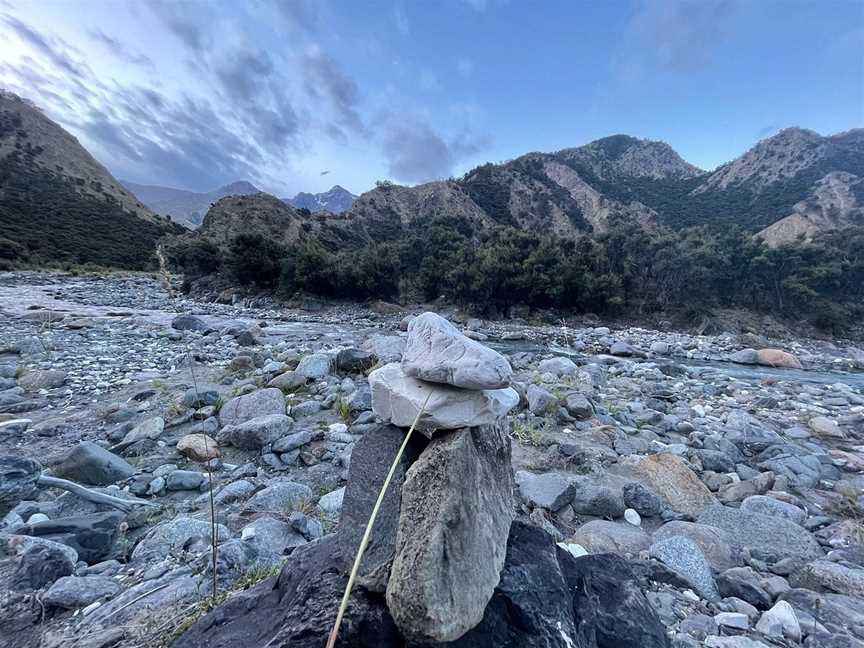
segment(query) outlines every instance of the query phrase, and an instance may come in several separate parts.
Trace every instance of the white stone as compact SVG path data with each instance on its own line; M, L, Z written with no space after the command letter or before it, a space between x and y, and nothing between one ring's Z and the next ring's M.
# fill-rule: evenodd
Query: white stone
M641 518L638 512L631 508L627 508L624 513L624 519L630 524L634 526L641 526Z
M774 637L781 638L785 637L795 642L801 641L801 630L799 622L794 610L788 602L784 601L779 601L769 610L763 613L756 625L756 630L764 635Z
M588 555L589 552L581 545L577 543L570 543L560 542L556 545L569 553L575 558L578 558L582 556Z
M447 320L432 312L426 312L412 320L408 328L408 338L402 358L402 368L406 375L430 382L441 383L472 390L481 390L505 388L510 384L512 369L506 359L494 350L468 338Z
M417 430L428 434L437 429L455 429L493 424L519 403L519 396L513 388L478 391L468 390L441 384L427 382L405 375L398 363L391 363L372 372L368 377L372 393L372 408L374 413L383 420L399 427L410 428L428 396L425 412L417 424Z

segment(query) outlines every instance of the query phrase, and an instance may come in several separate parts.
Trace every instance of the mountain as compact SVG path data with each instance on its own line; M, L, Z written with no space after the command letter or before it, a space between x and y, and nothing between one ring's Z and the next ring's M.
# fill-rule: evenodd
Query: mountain
M32 104L9 92L0 91L0 262L23 261L38 263L88 263L133 269L154 268L156 243L164 234L179 231L175 225L153 213L126 189L67 132Z
M334 185L329 191L315 194L304 192L300 192L293 197L284 199L288 203L297 208L303 208L307 209L311 212L320 212L324 211L338 214L350 209L354 201L358 197L338 185Z
M373 233L392 234L443 214L462 218L484 231L499 224L571 238L586 233L603 233L611 218L622 218L649 226L664 225L674 228L702 225L726 227L734 224L754 234L760 233L772 245L848 225L860 224L864 195L864 130L859 129L827 137L794 127L761 142L739 158L708 173L684 161L668 144L622 135L610 136L582 146L551 153L531 153L501 164L486 164L474 169L460 179L406 187L384 183L357 198L348 213Z
M247 181L240 181L229 184L209 192L203 193L152 185L142 185L130 182L124 180L124 185L154 212L167 215L177 222L191 229L201 224L204 217L211 205L223 197L231 195L248 195L259 193L259 189Z

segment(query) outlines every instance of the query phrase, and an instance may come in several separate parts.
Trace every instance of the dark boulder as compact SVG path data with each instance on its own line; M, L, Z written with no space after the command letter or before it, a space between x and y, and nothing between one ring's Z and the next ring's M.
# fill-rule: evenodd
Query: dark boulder
M236 648L240 646L251 648L321 648L325 644L335 618L348 577L335 566L341 561L336 536L332 535L296 549L278 578L267 579L246 593L234 597L202 618L174 644L174 648ZM356 588L352 594L336 644L340 648L402 648L405 644L386 608L383 595L371 593L362 588Z
M33 460L14 456L0 456L0 518L2 518L22 500L34 498L36 491L36 482L41 474L41 467L39 463Z
M382 424L372 428L356 443L352 452L347 485L345 490L337 536L342 555L346 559L345 569L350 570L350 562L358 549L374 504L394 458L405 437L405 431L392 425ZM418 457L426 442L422 435L414 435L405 451L392 479L377 516L359 573L357 583L372 591L384 592L396 549L396 541L402 497L401 492L407 470Z
M38 590L50 585L62 577L72 575L75 566L68 554L56 545L52 546L45 544L35 544L24 551L18 559L11 581L12 589L23 591Z
M339 351L336 357L336 370L345 373L362 373L370 369L377 363L378 359L374 353L353 348L350 348Z
M123 513L116 511L66 517L19 526L12 531L17 534L46 538L73 548L78 552L79 559L91 564L104 560L111 552L120 524L126 517Z
M549 534L537 527L520 522L513 523L508 541L506 562L499 583L479 625L450 643L425 643L406 640L395 625L382 595L355 586L335 645L344 648L669 648L664 627L642 593L626 559L610 554L586 556L578 559L558 548ZM296 549L278 578L271 578L213 610L191 627L172 648L320 648L326 643L348 577L336 566L344 561L334 534Z

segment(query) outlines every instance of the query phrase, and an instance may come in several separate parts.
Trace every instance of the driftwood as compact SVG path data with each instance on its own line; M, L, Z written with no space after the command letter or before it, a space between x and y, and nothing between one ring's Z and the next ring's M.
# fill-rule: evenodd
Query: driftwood
M148 501L132 497L128 499L119 498L92 490L74 482L59 478L41 474L36 483L41 486L48 487L57 488L68 491L88 501L99 504L107 505L128 513L132 511L134 506L144 506L158 508L159 505Z

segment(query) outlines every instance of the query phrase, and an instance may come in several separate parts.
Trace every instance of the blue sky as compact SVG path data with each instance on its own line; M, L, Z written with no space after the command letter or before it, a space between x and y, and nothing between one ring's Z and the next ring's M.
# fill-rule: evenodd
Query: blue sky
M412 184L463 173L480 162L506 160L529 151L553 151L619 132L668 142L689 162L708 170L739 155L757 141L787 126L802 126L827 134L864 125L864 0L613 0L608 2L487 0L398 1L394 0L258 0L226 2L0 0L0 85L30 98L77 136L118 178L204 191L241 178L282 196L327 189L336 182L359 194L380 179Z

